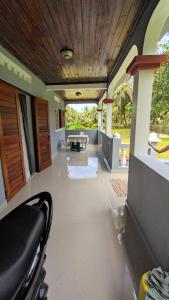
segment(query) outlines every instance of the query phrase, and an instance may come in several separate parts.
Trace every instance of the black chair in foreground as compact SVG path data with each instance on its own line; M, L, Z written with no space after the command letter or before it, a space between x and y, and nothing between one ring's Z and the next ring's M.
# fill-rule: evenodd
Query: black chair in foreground
M0 221L0 300L47 300L47 295L48 287L44 280L46 273L43 267L44 262L46 257L45 252L51 226L52 218L52 200L51 195L47 192L42 192L32 197L21 204L1 220Z

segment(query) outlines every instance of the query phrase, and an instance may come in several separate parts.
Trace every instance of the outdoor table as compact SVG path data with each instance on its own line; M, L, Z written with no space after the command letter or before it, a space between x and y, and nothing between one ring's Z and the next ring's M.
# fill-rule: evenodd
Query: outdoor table
M67 143L70 143L71 145L71 150L78 150L76 151L84 150L86 149L86 145L89 143L89 139L88 135L69 135L67 138ZM82 149L80 146L82 143Z

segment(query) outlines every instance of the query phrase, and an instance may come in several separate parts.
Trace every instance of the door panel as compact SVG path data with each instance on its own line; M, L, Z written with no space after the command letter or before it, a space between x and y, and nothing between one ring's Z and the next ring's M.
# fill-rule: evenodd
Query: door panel
M20 122L20 114L17 90L4 83L0 83L0 134L1 156L3 171L6 196L8 200L12 197L24 186L26 182L25 177L25 172L23 158L22 141L21 137Z
M51 146L50 135L49 116L48 105L48 101L35 97L34 102L35 100L35 116L36 128L37 142L38 162L38 167L39 171L40 171L46 168L50 165L51 165Z

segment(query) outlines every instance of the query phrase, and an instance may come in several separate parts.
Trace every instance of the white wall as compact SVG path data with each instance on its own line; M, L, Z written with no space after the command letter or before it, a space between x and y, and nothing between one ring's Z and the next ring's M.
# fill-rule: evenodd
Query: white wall
M128 197L127 202L133 213L143 233L145 238L153 253L159 265L165 270L169 270L169 240L168 236L169 224L169 167L163 163L147 155L143 156L136 157L131 155L130 160L129 176Z

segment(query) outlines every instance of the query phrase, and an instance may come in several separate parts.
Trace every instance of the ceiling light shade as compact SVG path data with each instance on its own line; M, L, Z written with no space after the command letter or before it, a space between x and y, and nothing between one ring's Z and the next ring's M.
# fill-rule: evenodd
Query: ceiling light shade
M65 60L68 60L72 58L73 56L73 50L67 49L62 49L60 52L62 56Z
M76 94L76 95L78 98L81 94L81 92L77 91Z

